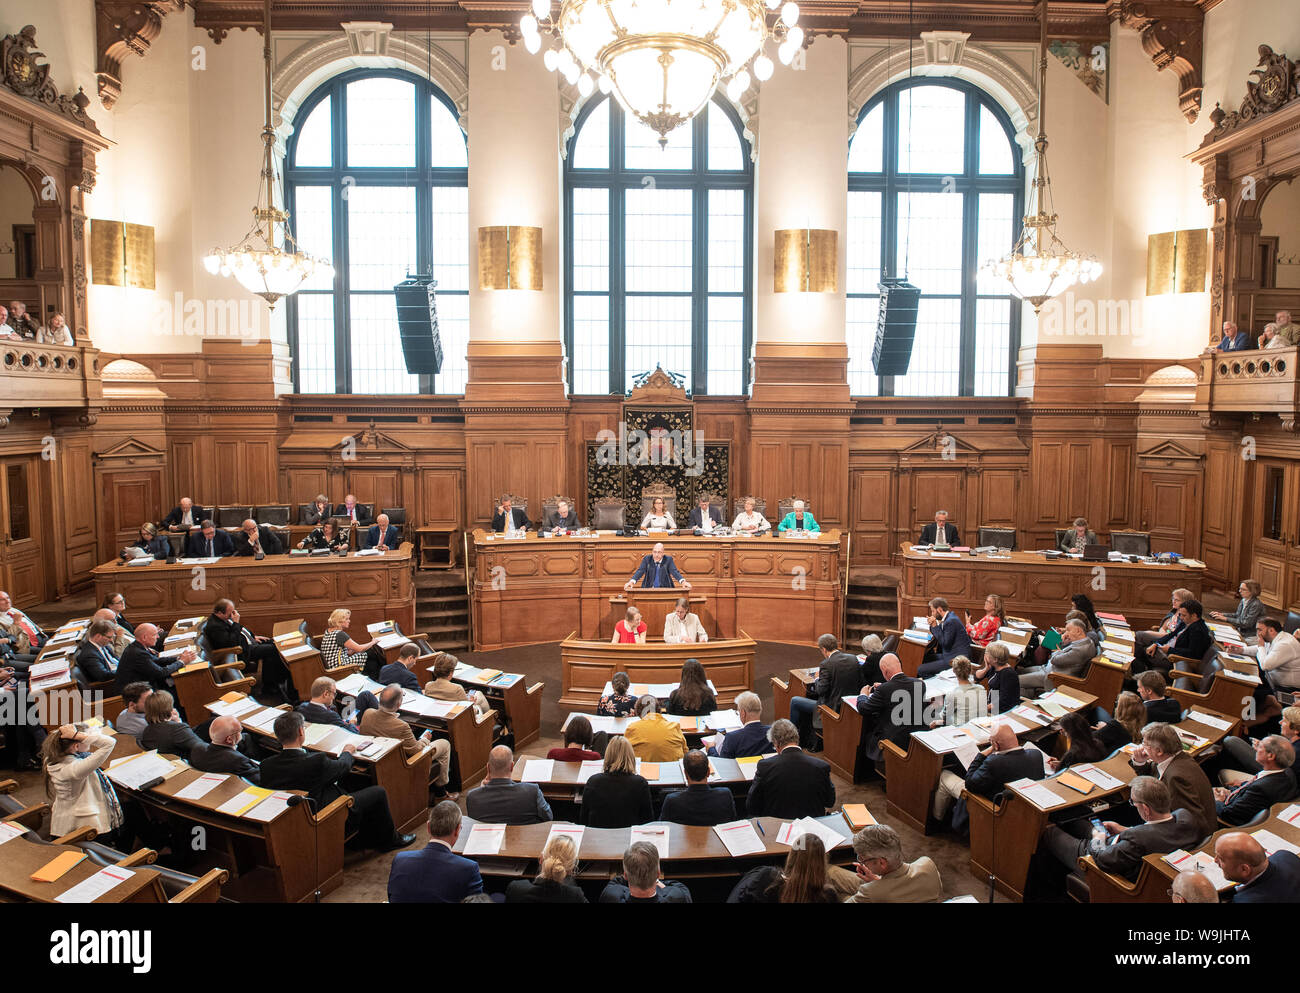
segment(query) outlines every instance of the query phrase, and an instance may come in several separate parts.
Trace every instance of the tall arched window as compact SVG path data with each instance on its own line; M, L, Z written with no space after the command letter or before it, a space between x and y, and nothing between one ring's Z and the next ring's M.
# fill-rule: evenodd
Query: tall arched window
M978 274L984 261L1008 253L1020 231L1024 173L1008 116L980 89L960 81L926 79L899 83L882 91L865 106L849 148L847 323L850 389L854 395L943 396L955 395L1009 396L1020 334L1020 306L1004 285ZM876 331L879 278L906 275L923 291L908 375L877 378L871 360Z
M734 111L715 101L660 149L657 134L627 115L613 99L604 98L585 106L569 146L564 170L568 268L566 272L566 341L573 394L623 393L635 375L658 366L681 375L695 394L734 395L746 393L751 336L752 234L752 169Z
M304 250L333 260L336 279L308 284L289 300L287 316L296 390L305 393L463 393L467 374L469 259L468 254L467 147L453 103L427 80L396 70L360 70L337 76L312 94L300 109L285 161L286 199L295 236ZM437 282L437 312L444 358L441 372L432 378L407 374L400 343L392 287L408 275L431 271Z

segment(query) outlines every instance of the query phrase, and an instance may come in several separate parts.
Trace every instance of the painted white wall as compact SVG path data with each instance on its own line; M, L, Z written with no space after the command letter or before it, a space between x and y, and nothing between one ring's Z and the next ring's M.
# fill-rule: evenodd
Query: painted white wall
M1300 60L1300 9L1294 0L1225 0L1206 13L1204 36L1202 117L1191 129L1189 149L1196 147L1210 127L1208 115L1219 102L1226 112L1236 110L1245 94L1249 73L1257 66L1259 45L1265 44L1294 61Z

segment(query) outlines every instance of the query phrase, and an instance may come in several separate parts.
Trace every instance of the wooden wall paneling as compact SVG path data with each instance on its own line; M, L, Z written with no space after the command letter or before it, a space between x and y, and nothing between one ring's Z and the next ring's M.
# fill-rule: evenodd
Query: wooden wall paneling
M1174 551L1196 557L1200 550L1200 479L1197 474L1184 471L1143 469L1139 473L1141 528L1150 531L1153 552Z
M159 468L133 468L102 472L99 477L101 500L98 558L101 563L116 558L119 550L136 536L142 523L156 519L161 500L163 470Z
M1004 527L1018 527L1019 486L1022 473L1019 469L986 469L978 473L976 490L979 498L978 518L966 524L969 539L974 542L977 536L977 528L982 525Z
M210 494L203 491L200 486L199 471L199 461L196 441L188 438L169 439L169 449L167 489L164 495L168 506L162 508L163 515L178 503L181 497L188 496L197 503L205 506L216 501L215 493Z
M97 505L90 438L85 431L60 434L55 462L57 485L58 522L52 534L57 548L61 544L63 551L61 559L63 568L57 585L60 594L89 584L89 570L98 564L98 533L95 509Z
M894 472L886 468L853 470L850 483L851 500L850 515L853 531L853 555L856 562L880 562L889 560L893 544L891 508L893 504Z
M934 514L942 508L949 511L951 521L958 525L964 536L973 523L970 519L978 511L967 503L967 489L968 475L965 467L952 466L948 468L932 467L911 470L913 502L909 509L909 518L902 522L907 533L919 533L919 525L934 520Z
M242 463L243 469L239 481L241 485L241 499L237 502L255 505L277 502L278 498L277 446L274 438L243 441Z
M311 503L317 495L324 494L329 502L335 499L329 492L328 481L328 472L323 468L310 468L295 467L285 469L282 473L283 482L278 499L291 505L291 519L296 521L297 503Z
M1202 512L1202 539L1201 556L1207 566L1207 577L1219 584L1230 586L1236 579L1237 568L1233 558L1233 549L1245 506L1241 493L1242 482L1240 468L1244 463L1239 446L1225 438L1207 438L1204 472L1204 498Z
M345 471L346 491L355 495L360 502L373 503L377 515L382 507L396 507L403 506L402 473L397 469L356 468Z
M464 504L464 472L458 469L426 469L419 471L419 485L420 523L427 526L462 527L465 519ZM414 520L411 508L407 508L408 521Z
M1094 530L1101 534L1103 530L1124 529L1133 517L1134 472L1136 451L1134 443L1105 437L1098 442L1099 452L1098 463L1102 468L1100 475L1103 486L1101 504L1102 512L1089 520L1095 522Z
M1038 526L1056 527L1063 516L1061 509L1063 505L1061 482L1068 469L1068 447L1059 441L1034 438L1032 449L1032 476L1031 523Z

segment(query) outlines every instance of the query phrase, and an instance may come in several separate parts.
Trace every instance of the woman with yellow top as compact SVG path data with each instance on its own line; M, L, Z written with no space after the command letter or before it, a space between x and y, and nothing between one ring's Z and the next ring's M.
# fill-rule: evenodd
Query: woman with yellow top
M678 724L667 720L658 711L658 703L653 695L645 695L638 700L636 714L640 719L629 724L624 736L632 747L636 757L645 762L675 762L683 758L689 749L684 736Z

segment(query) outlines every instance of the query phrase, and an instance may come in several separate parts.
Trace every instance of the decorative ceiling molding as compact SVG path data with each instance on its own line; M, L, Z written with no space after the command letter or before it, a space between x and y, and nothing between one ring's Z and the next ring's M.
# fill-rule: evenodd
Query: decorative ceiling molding
M35 27L27 24L17 35L7 35L0 39L0 84L19 96L48 108L96 135L101 134L95 123L86 113L90 100L80 88L75 96L62 95L50 77L51 67L48 62L38 63L37 58L46 54L36 49Z
M1213 126L1199 146L1203 148L1253 120L1274 113L1293 101L1300 100L1300 66L1288 59L1285 54L1276 53L1267 45L1260 45L1258 49L1259 59L1257 67L1250 72L1251 79L1247 81L1247 92L1237 111L1226 114L1218 103L1209 116Z
M122 62L129 53L144 57L161 33L163 19L167 14L179 11L183 8L183 0L154 0L148 3L136 0L95 0L97 65L96 70L99 99L106 109L111 109L122 93Z
M1201 110L1204 8L1197 0L1111 0L1108 6L1121 26L1139 31L1143 49L1160 71L1172 67L1179 80L1179 108L1189 123L1195 122Z

